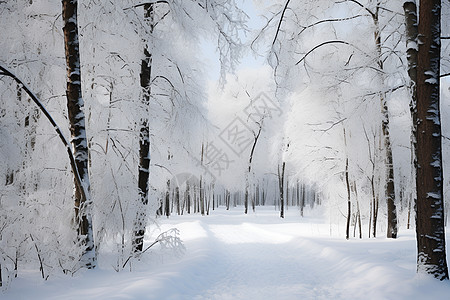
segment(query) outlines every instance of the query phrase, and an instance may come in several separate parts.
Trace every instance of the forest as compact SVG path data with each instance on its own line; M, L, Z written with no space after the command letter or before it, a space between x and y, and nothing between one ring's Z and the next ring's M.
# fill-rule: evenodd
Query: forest
M189 256L188 242L180 228L190 228L183 222L206 222L213 232L218 219L225 228L261 215L274 224L268 233L276 241L284 235L277 225L312 226L319 215L330 239L324 247L338 239L350 250L376 240L395 251L407 237L413 257L411 276L436 279L450 289L446 253L446 227L448 223L450 182L450 51L450 0L411 0L273 0L0 0L0 163L0 293L8 298L9 288L31 276L42 282L84 276L94 272L132 273L144 267L152 270L152 255L164 248L172 264L180 255ZM249 290L246 297L193 294L183 299L248 299ZM324 299L328 297L310 295L305 298ZM278 299L299 299L291 295ZM253 238L241 233L244 240Z

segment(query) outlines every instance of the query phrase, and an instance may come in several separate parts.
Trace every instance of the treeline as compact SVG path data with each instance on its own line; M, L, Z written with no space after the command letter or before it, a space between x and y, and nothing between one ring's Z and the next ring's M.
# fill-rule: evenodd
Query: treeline
M157 210L157 216L163 216L193 214L209 215L213 211L220 206L224 207L228 210L238 207L245 208L245 191L231 191L226 189L222 186L217 187L215 183L200 183L195 176L191 176L187 182L182 182L180 186L176 185L177 179L167 181L167 189L164 195L159 198L159 207ZM284 199L279 198L278 183L274 181L269 181L256 186L251 193L249 206L254 213L261 206L273 206L280 212L280 216L284 216L284 211L291 207L298 210L299 216L303 217L304 213L305 207L313 208L317 205L321 205L321 196L315 189L306 184L298 182L293 186L285 187L284 193L285 193Z

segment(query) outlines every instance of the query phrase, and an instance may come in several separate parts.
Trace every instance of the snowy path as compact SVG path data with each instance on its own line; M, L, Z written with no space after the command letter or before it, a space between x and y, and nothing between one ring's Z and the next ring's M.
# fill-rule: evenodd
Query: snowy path
M285 219L281 220L273 209L266 208L245 216L239 208L229 212L222 209L207 217L195 216L172 217L160 221L163 231L177 226L186 247L186 252L182 257L174 258L163 255L155 249L151 259L144 262L132 272L124 271L117 273L113 271L104 258L101 270L87 271L74 278L54 278L44 283L37 278L37 274L14 281L11 290L0 295L1 299L103 299L303 299L449 299L443 295L450 295L450 284L415 276L415 244L413 231L401 231L399 239L395 241L384 239L345 240L337 227L332 228L336 236L330 236L330 226L318 219L308 218L300 219L295 211L289 211Z

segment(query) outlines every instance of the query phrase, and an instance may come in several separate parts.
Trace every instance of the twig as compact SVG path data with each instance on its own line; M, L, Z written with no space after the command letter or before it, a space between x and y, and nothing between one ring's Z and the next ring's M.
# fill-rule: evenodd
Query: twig
M46 279L45 276L44 272L43 263L42 259L40 255L40 252L35 241L34 240L34 239L30 233L30 237L34 244L40 264L40 268L41 274L43 279Z
M139 255L142 255L144 253L153 246L157 243L161 241L158 239L156 240L144 250L136 255L130 255L125 262L122 267L122 269L124 269L126 265L131 258L136 257Z

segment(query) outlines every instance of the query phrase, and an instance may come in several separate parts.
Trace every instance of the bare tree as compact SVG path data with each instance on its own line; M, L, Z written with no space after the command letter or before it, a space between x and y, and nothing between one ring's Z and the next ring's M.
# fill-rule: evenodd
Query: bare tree
M248 166L245 178L245 182L246 186L245 185L244 205L244 213L247 214L248 210L248 203L250 187L250 182L251 170L252 162L256 145L260 136L263 124L263 117L259 123L257 123L259 127L257 133L253 132L254 138L251 150L249 157Z
M390 53L395 53L398 42L393 40L396 35L391 32L384 33L386 24L380 23L381 18L387 16L392 19L398 15L395 11L390 10L384 2L379 0L360 1L352 0L337 1L332 4L324 0L323 6L338 5L336 6L347 5L351 8L359 7L360 11L345 17L314 17L314 22L303 26L300 22L293 21L300 12L304 11L312 16L313 12L307 3L300 5L298 3L287 0L279 6L279 10L272 18L268 18L268 22L257 38L263 35L263 31L273 27L275 31L273 41L269 53L269 61L273 64L275 78L278 86L285 86L284 82L290 80L285 75L292 70L292 53L304 53L295 65L303 64L308 78L311 72L307 71L312 68L310 63L306 62L306 58L311 56L327 47L333 47L340 50L346 48L354 52L350 54L347 61L340 69L345 75L332 75L340 78L335 85L348 84L352 76L360 71L366 73L375 71L373 76L379 84L379 88L373 92L367 94L362 98L373 98L380 102L381 123L386 174L383 179L385 183L385 195L387 210L387 238L396 238L398 229L397 213L395 195L394 160L391 141L390 127L390 118L388 102L388 94L389 88L386 77L387 71L385 62ZM374 48L369 52L359 47L352 36L341 34L338 28L333 25L366 18L374 25L367 28L373 32ZM313 29L321 30L320 28L328 28L330 35L325 41L317 42L307 51L303 49L303 44L309 44L309 40L305 43L299 42L302 35L306 35ZM356 65L352 65L354 61L358 61L357 56L368 58L363 60ZM293 82L294 88L299 84ZM278 80L282 75L284 80ZM296 52L289 48L294 47ZM294 27L298 27L295 33ZM289 61L283 61L288 57Z
M150 155L150 140L148 118L148 113L146 113L139 122L139 155L138 178L138 190L141 206L137 213L135 224L134 234L132 243L133 245L133 252L142 252L143 248L143 241L145 233L146 220L145 208L148 203L148 195L149 187L148 183L149 179ZM141 101L142 107L146 112L149 107L151 95L151 81L152 55L148 48L148 41L145 41L143 56L141 63L140 82L142 92ZM153 33L153 27L154 3L146 3L144 6L144 11L146 24L149 28L149 34Z
M345 169L344 173L346 186L347 194L347 212L346 233L346 239L348 240L350 236L350 230L351 210L351 192L349 174L349 159L347 151L347 140L346 131L344 125L343 126L343 136L345 149L346 153L345 162Z
M71 139L72 149L81 183L82 184L75 184L75 210L78 238L81 245L85 248L81 260L82 266L89 268L94 268L97 263L96 250L94 246L94 242L91 212L92 201L90 195L90 184L88 168L88 144L86 136L84 105L81 86L80 54L77 16L78 0L62 0L62 16L64 24L63 32L64 36L67 77L67 87L66 92L68 112L68 117L70 124Z
M387 238L396 238L398 230L397 219L397 214L395 200L395 190L394 177L393 156L390 136L389 119L389 113L386 96L384 90L380 94L381 109L382 117L382 129L384 146L386 153L385 164L387 169L386 188L387 217L388 215L387 224ZM384 65L383 58L380 26L379 21L380 1L378 1L376 5L375 12L370 12L375 25L375 30L374 34L377 53L377 63L378 67L383 74L384 70ZM384 76L381 76L382 83L384 86Z
M283 218L284 218L285 209L284 208L284 202L285 202L284 198L284 194L285 168L285 164L287 164L283 161L280 168L280 164L278 167L278 183L279 189L280 209L280 217Z

